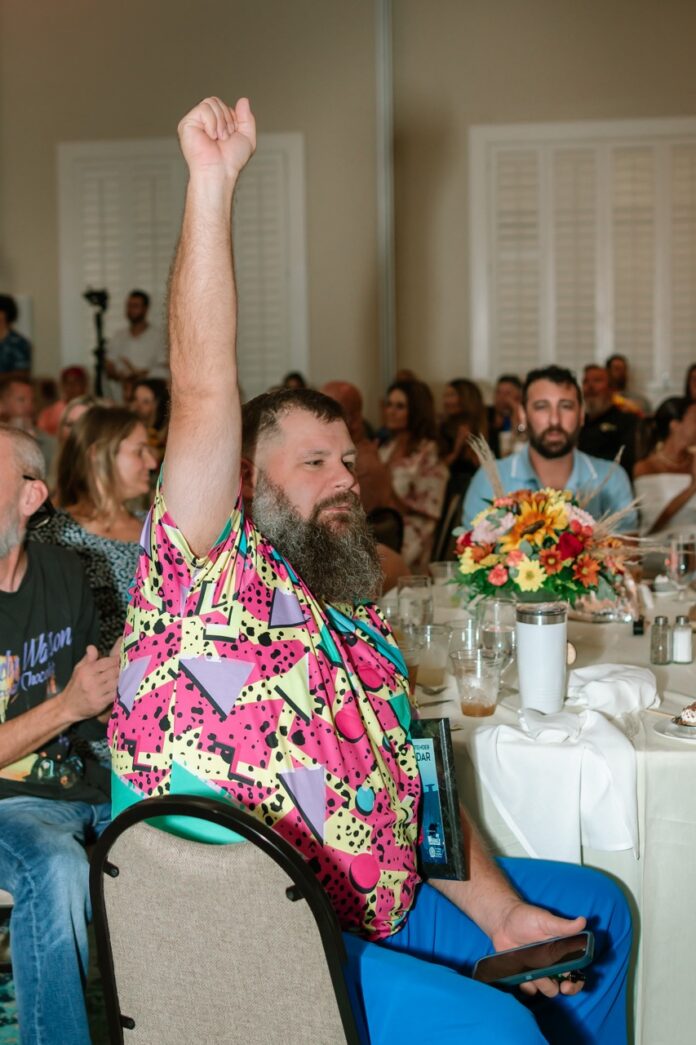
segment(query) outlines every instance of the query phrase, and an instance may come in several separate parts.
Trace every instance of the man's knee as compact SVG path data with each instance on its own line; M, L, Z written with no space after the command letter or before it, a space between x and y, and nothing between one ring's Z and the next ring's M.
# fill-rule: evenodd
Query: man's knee
M531 1011L524 1006L514 995L492 988L496 995L489 1012L481 1022L481 1032L486 1035L485 1039L476 1037L475 1040L490 1041L491 1045L543 1045L545 1039Z

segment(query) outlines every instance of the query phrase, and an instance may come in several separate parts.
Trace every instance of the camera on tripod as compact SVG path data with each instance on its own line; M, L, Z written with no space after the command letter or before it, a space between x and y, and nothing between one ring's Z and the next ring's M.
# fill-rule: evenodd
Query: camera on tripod
M96 289L88 288L83 294L83 298L89 302L92 306L101 310L102 311L106 311L108 307L109 297L109 292L105 289Z

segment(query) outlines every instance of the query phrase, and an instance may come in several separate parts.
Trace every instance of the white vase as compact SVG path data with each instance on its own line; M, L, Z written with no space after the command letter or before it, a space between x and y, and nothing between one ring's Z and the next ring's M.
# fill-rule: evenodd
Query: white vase
M567 608L565 603L518 603L516 614L516 636L518 681L521 706L549 714L560 711L563 705L566 688L567 631Z

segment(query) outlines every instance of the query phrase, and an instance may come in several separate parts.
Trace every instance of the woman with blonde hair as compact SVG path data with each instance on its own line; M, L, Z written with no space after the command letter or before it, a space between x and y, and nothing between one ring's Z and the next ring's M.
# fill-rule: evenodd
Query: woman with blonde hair
M58 510L46 525L31 535L35 539L72 548L81 558L100 613L100 653L108 652L123 630L129 590L138 559L142 514L131 510L130 503L148 493L151 470L156 467L156 461L148 444L147 432L141 421L126 408L97 405L89 408L73 425L62 447L58 461L56 499Z

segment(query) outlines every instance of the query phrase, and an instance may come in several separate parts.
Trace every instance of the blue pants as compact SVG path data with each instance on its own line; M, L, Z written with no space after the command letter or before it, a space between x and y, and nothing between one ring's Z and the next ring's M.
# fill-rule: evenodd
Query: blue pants
M110 804L95 805L30 797L17 797L0 800L0 887L12 892L14 903L10 926L10 946L22 1045L89 1045L90 1039L84 1001L84 985L88 964L87 927L91 914L88 886L88 862L84 847L104 830L110 820Z
M626 978L631 946L631 919L623 895L607 876L588 868L539 860L505 859L498 862L523 899L566 917L585 916L595 936L595 959L587 971L587 983L579 995L552 998L530 997L481 984L468 978L476 959L493 951L489 938L442 894L427 884L421 886L404 928L385 941L375 944L345 933L351 983L361 1001L372 1045L421 1041L439 1045L468 1042L472 1045L524 1045L546 1041L566 1045L601 1043L621 1045L626 1042Z

